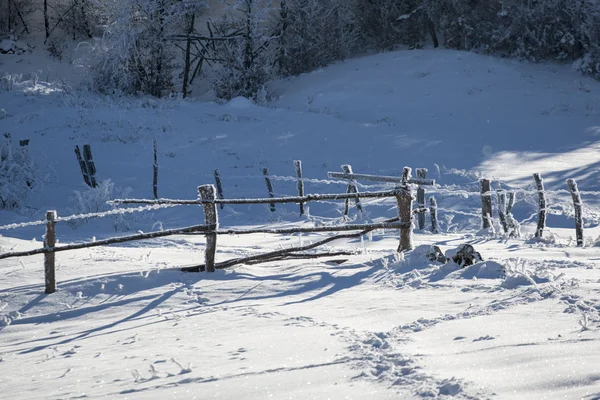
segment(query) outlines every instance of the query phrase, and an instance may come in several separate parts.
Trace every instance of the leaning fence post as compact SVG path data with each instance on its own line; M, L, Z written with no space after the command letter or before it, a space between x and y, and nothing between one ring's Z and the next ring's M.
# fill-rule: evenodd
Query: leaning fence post
M304 183L302 179L302 165L301 160L294 160L294 164L298 181L297 186L298 192L298 196L303 198L304 194ZM299 204L300 210L300 215L304 215L304 202L300 202Z
M56 292L55 263L55 255L54 251L46 251L44 254L45 287L45 293L49 294ZM44 248L53 248L56 244L56 240L55 227L57 215L56 211L51 210L46 212L46 232L44 240Z
M208 201L202 203L205 216L205 224L209 226L213 230L217 230L218 226L218 216L215 201L216 197L216 193L214 185L203 185L198 187L199 197L204 201ZM215 257L217 241L217 237L216 233L206 233L205 266L206 272L215 272Z
M84 181L88 186L92 187L87 166L81 155L81 153L78 145L76 145L74 149L78 163L79 163L80 167L83 177Z
M568 179L567 182L573 201L575 213L576 227L576 238L578 247L583 247L584 243L583 230L582 207L582 202L580 193L578 189L578 185L574 179Z
M413 219L412 202L413 201L411 188L408 182L411 172L411 168L407 167L404 167L403 174L403 183L396 188L399 192L396 197L398 205L398 213L400 221L406 225L400 229L400 243L398 248L398 252L413 250L412 239L412 223Z
M430 206L431 226L432 233L436 234L440 232L438 221L437 211L437 202L434 196L429 197Z
M155 199L158 199L158 171L157 150L157 142L154 138L153 143L153 194Z
M506 191L501 189L497 191L498 201L498 211L499 217L504 233L508 233L509 229L507 219L507 198Z
M533 176L534 180L535 180L538 193L538 204L539 208L538 215L538 222L535 234L535 238L542 238L544 230L546 226L546 200L544 187L543 183L543 179L539 173L534 173Z
M358 189L356 180L348 180L348 184L347 193L358 193ZM341 168L345 174L351 174L353 173L351 165L342 165ZM355 200L356 207L358 211L362 214L363 210L362 206L358 197ZM350 199L346 199L345 202L344 216L348 216L349 212L349 203Z
M269 177L269 173L268 168L263 168L263 175L264 175L267 188L268 192L270 198L274 198L273 187L271 181ZM275 203L269 203L270 210L271 212L275 212L276 210Z
M96 180L95 173L96 175L96 169L95 164L93 160L91 150L91 145L87 144L83 146L83 154L89 175L91 186L94 188L98 186Z
M216 168L214 171L214 175L216 184L218 198L220 199L224 199L224 196L223 192L222 183L219 172ZM222 209L224 208L224 204L220 204L220 208Z
M417 202L419 208L425 208L425 190L422 185L419 185L417 191ZM418 226L420 230L424 229L425 225L425 213L418 213ZM427 171L429 171L425 168L417 168L416 173L417 177L422 179L426 179Z
M484 229L492 228L492 213L491 190L491 183L489 179L481 179L480 182L481 193L482 213L482 224Z

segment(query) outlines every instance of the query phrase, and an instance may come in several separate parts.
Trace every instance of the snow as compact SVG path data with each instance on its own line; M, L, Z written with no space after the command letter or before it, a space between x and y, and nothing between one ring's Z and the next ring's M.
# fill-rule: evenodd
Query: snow
M152 198L153 139L158 143L159 197L196 200L198 186L214 183L214 169L219 169L225 199L267 197L262 168L268 168L277 198L297 195L295 160L301 160L306 194L344 193L347 181L327 179L327 172L339 172L346 163L357 173L400 176L404 166L427 169L438 186L425 188L426 196L436 195L441 233L414 230L415 251L398 255L398 231L376 231L360 239L334 241L324 251L355 250L353 255L241 265L212 273L180 273L179 268L203 263L205 240L203 235L186 235L57 253L57 293L44 295L43 255L0 260L0 386L6 398L185 398L296 399L435 398L479 399L496 398L598 398L600 394L600 275L597 239L600 234L598 135L600 123L600 84L559 65L535 65L448 50L417 50L385 53L342 62L312 73L272 83L273 101L261 106L239 97L225 104L191 99L107 98L75 89L74 83L38 77L70 77L68 63L52 62L34 78L18 74L45 68L38 53L0 56L0 72L12 82L0 88L0 132L10 132L14 141L30 139L28 150L42 170L43 187L21 213L0 211L0 253L32 250L42 246L43 232L45 211L58 210L57 237L61 245L116 236L117 218L127 218L128 230L147 232L205 223L201 205L136 207L136 212L97 210L103 218L92 218L85 212L83 225L69 225L74 190L87 191L73 152L74 145L91 144L99 182L110 178L117 187L111 197ZM344 221L342 200L306 204L306 215L300 218L297 204L279 204L273 214L266 205L227 205L218 212L222 229L274 229L378 222L397 216L395 199L363 199L364 216L351 204L350 221ZM516 189L515 218L523 223L521 240L481 231L479 177L493 178L492 189ZM218 235L216 262L314 242L329 237L327 233L295 235ZM484 260L468 267L429 261L424 255L433 244L449 255L465 242L474 246ZM542 173L548 196L548 228L544 240L533 239L538 199L531 173ZM565 184L575 178L582 193L585 247L575 247L573 203ZM359 192L391 190L395 185L358 182Z

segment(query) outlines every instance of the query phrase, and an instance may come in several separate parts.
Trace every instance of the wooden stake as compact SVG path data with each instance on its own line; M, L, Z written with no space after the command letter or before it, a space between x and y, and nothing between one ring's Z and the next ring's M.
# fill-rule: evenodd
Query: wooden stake
M576 181L572 179L568 179L567 182L573 201L575 214L576 226L576 238L578 247L583 247L584 243L583 229L582 206L582 202L581 198Z
M412 204L413 200L411 186L407 183L410 178L411 169L408 167L404 167L403 172L403 178L406 183L399 187L400 192L396 197L398 205L398 213L400 222L406 224L406 226L400 229L400 243L397 251L400 252L411 250L413 249L412 240L412 223L413 219Z
M431 226L431 231L436 234L440 232L438 221L437 211L437 202L434 196L429 197L430 206Z
M481 193L482 211L482 223L483 229L487 229L492 228L492 213L491 188L491 183L489 179L481 179L480 182Z
M294 164L298 181L297 186L298 192L298 196L301 196L300 197L304 196L304 183L302 179L302 165L301 160L294 160ZM299 204L300 210L300 216L304 215L304 202L300 202Z
M425 190L422 185L419 185L417 191L417 202L419 208L425 208ZM418 226L420 230L425 229L425 213L420 213L417 218L418 220ZM427 171L429 171L425 168L417 168L416 171L417 177L421 179L426 179Z
M45 293L48 294L54 293L56 290L55 265L55 253L52 251L44 253L45 288ZM56 211L47 211L46 216L47 223L46 226L46 234L44 240L44 248L53 248L56 244L55 226L57 215Z
M356 180L349 180L348 184L347 193L358 193L357 183ZM341 168L345 174L353 174L351 165L342 165ZM362 214L363 212L363 208L360 199L356 198L355 202L357 210ZM345 202L344 216L347 217L349 213L349 198Z
M153 194L155 199L158 199L158 172L157 151L157 142L154 138L153 143Z
M274 198L273 187L271 181L269 177L269 173L268 168L263 168L263 175L265 176L265 180L268 192L270 198ZM275 204L276 203L272 202L269 204L270 210L271 212L275 212L276 210Z
M92 187L92 185L90 179L87 165L83 159L82 158L80 150L78 145L76 145L74 149L76 156L80 166L84 181L88 186Z
M498 198L498 211L499 217L504 233L508 233L509 229L507 221L507 196L505 190L498 190L497 194Z
M85 162L86 163L90 181L91 187L95 188L98 186L96 180L95 176L96 172L96 168L93 160L91 150L91 145L87 144L83 146L83 154Z
M537 228L535 234L536 238L543 238L543 232L546 226L546 202L545 191L542 178L538 172L532 175L535 181L538 193L538 205L539 209L538 214L538 221Z
M219 172L216 168L214 171L215 183L216 181L217 194L219 199L224 199L222 184ZM224 204L220 204L220 208L222 209L224 208Z
M205 264L207 272L214 272L215 268L215 257L217 241L217 235L214 233L207 233L206 237ZM205 224L210 226L215 225L215 230L218 229L218 216L216 206L214 203L204 203L203 205L205 217ZM216 196L215 187L212 185L204 185L198 187L199 196L203 200L215 200Z

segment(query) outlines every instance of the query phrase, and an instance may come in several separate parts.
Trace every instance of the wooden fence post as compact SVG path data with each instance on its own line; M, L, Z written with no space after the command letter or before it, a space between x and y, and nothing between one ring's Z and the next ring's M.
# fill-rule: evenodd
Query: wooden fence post
M93 160L91 150L91 145L87 144L83 146L83 154L89 175L90 181L92 187L95 188L98 186L96 180L95 173L96 175L96 169L95 164Z
M507 219L507 198L506 191L501 189L497 191L498 201L498 211L499 217L504 233L508 233L509 229Z
M568 179L567 182L573 201L575 214L576 226L576 238L578 247L583 247L584 243L583 229L582 208L582 203L581 196L579 192L577 182L573 179Z
M349 180L348 183L347 193L358 193L358 189L356 180ZM342 165L341 168L345 174L351 174L353 173L351 165ZM359 198L355 198L355 202L357 210L362 214L363 212L363 208ZM346 199L345 202L344 216L347 217L349 213L349 203L350 199Z
M301 160L294 160L294 164L298 181L297 186L298 192L298 196L302 197L303 195L304 197L304 183L302 179L302 165ZM299 204L300 210L300 216L304 215L304 202L300 202Z
M55 253L52 251L44 252L45 289L45 293L48 294L54 293L56 290L55 265ZM44 240L44 247L47 248L55 247L56 243L56 238L55 227L57 215L56 211L51 211L46 212L46 232Z
M419 184L417 191L417 200L418 208L425 208L425 190L423 186ZM421 230L425 228L425 213L419 213L417 218L418 220L418 228ZM422 179L426 179L427 171L429 171L425 168L417 168L416 173L417 177Z
M481 193L482 213L482 225L484 229L492 228L492 212L491 189L491 183L489 179L481 179L480 182Z
M534 180L535 180L538 193L538 205L539 209L538 214L538 222L535 234L536 238L543 238L543 232L546 226L546 202L545 191L543 183L543 179L539 173L534 173L533 176Z
M438 221L437 211L437 202L434 196L429 197L430 206L431 226L432 233L436 234L440 232Z
M399 193L396 197L398 205L398 214L401 222L407 225L400 229L400 243L397 251L399 252L411 250L413 249L412 240L412 223L413 219L412 204L413 199L412 196L412 191L408 181L410 178L411 169L408 167L404 167L403 174L403 178L404 182L398 187Z
M263 168L263 175L265 176L265 180L268 192L270 198L274 198L273 187L271 181L269 177L269 173L268 168ZM269 203L270 211L275 213L276 209L275 203Z
M207 272L215 272L215 257L217 241L217 237L216 233L208 233L205 235L206 239L205 260L205 268ZM215 231L218 227L218 215L215 202L211 202L202 204L205 216L205 225L214 226ZM198 187L199 197L203 200L214 201L216 198L216 193L214 185L203 185Z
M154 138L153 143L153 194L155 199L158 199L158 171L157 150L157 142Z
M218 198L220 199L224 199L224 196L223 192L222 183L219 172L216 168L214 171L214 175L216 184ZM220 208L222 209L224 208L224 204L220 204Z
M88 186L92 187L87 166L81 155L81 153L78 145L76 145L74 149L78 163L79 163L80 167L83 177L84 181Z

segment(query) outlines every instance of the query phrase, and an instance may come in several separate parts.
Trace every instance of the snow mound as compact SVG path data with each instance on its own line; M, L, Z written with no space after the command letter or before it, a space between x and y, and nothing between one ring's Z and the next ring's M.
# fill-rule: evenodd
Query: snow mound
M253 102L251 100L244 97L239 96L232 99L227 104L229 107L237 109L245 109L254 106Z

